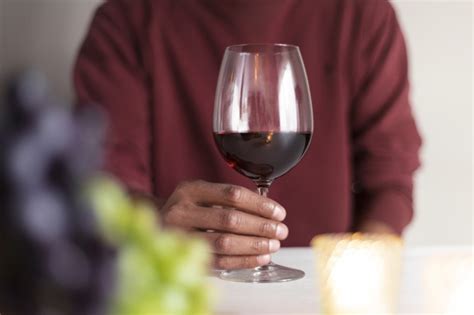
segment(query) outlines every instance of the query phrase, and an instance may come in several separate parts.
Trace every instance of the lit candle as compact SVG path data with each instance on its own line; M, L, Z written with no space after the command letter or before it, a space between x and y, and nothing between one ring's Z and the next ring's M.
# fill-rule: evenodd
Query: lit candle
M370 314L395 314L397 304L400 278L401 258L403 243L399 236L380 234L331 234L318 236L313 239L312 244L317 256L317 266L323 313L328 314L336 314L359 313Z

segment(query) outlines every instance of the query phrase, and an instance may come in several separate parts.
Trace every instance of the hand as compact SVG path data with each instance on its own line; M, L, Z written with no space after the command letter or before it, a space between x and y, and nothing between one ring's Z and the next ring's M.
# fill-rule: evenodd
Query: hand
M169 198L161 209L164 224L178 227L193 231L208 240L213 247L215 255L215 267L219 269L228 269L251 268L270 263L270 253L276 252L280 247L280 241L288 237L288 228L281 221L287 216L284 208L274 201L242 187L225 184L218 184L202 181L182 182ZM210 229L213 232L205 232Z

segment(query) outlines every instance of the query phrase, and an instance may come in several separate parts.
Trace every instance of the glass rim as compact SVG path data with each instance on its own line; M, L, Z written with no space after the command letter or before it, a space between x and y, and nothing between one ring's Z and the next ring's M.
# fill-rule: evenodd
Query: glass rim
M228 52L243 54L252 54L265 53L265 51L245 51L246 48L260 48L258 47L265 48L263 47L270 48L277 48L280 50L272 52L273 54L277 54L295 52L299 51L299 46L291 44L281 43L242 43L244 44L239 44L227 46L225 50Z

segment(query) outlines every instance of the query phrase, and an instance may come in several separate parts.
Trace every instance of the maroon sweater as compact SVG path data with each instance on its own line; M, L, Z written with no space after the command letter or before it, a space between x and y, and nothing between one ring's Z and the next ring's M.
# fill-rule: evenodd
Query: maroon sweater
M214 145L211 122L218 71L225 47L233 44L271 42L299 45L305 63L314 106L315 133L309 150L299 165L272 185L269 196L285 206L290 234L285 245L305 245L318 233L350 231L359 220L372 219L386 223L400 233L412 218L412 199L413 173L419 164L418 155L420 140L408 101L407 59L404 41L393 7L384 0L110 0L98 9L78 57L74 78L79 101L100 103L110 115L110 129L106 145L106 168L126 183L131 189L165 198L170 195L180 181L194 179L237 184L254 189L253 183L228 167Z

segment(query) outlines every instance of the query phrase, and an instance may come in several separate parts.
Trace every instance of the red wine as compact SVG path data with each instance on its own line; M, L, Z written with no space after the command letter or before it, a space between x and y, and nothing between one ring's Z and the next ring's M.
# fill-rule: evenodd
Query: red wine
M300 160L306 151L310 142L311 136L311 132L249 132L247 133L215 133L214 138L218 148L230 167L242 174L257 182L268 182L283 175L296 165Z

